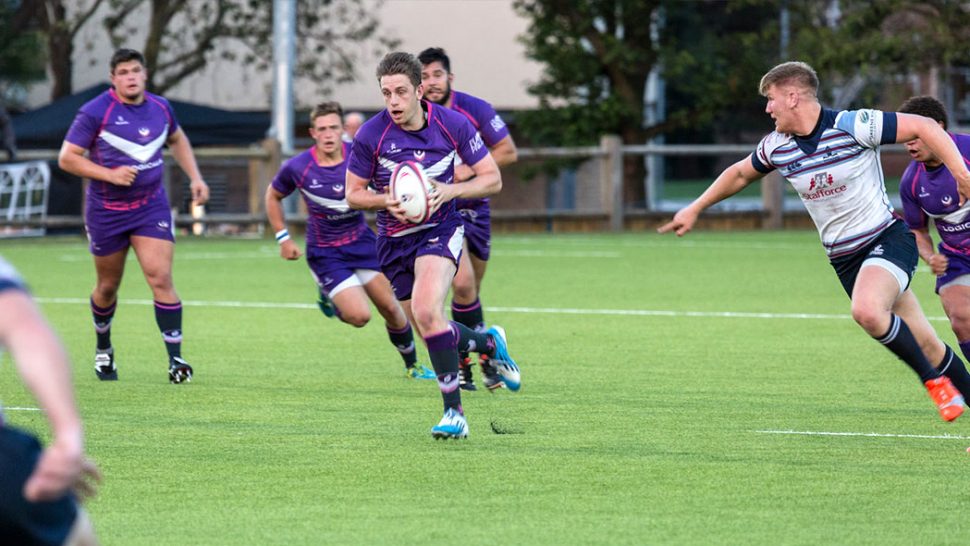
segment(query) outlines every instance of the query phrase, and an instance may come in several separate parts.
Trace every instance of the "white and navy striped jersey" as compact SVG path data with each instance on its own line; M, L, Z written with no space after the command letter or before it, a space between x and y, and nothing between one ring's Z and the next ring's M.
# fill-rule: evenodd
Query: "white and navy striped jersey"
M875 110L838 111L823 109L818 124L810 136L804 137L774 132L764 137L751 157L753 167L764 175L777 168L798 193L816 225L829 258L850 254L873 240L894 221L893 208L887 194L880 158L879 145L896 142L896 113Z

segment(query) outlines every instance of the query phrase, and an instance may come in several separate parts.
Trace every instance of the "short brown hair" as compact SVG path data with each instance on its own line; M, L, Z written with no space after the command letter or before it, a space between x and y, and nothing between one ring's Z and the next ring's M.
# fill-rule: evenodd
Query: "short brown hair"
M769 87L780 85L796 85L811 90L813 94L817 94L819 83L817 75L814 69L806 63L798 61L791 61L777 65L767 72L762 78L759 85L759 93L764 96L766 95Z
M316 118L330 114L337 114L343 121L343 111L341 106L338 102L332 101L327 102L323 102L316 105L310 112L310 123L313 127Z
M414 55L404 52L394 52L386 55L378 65L376 73L378 81L384 76L400 74L407 76L415 88L421 83L421 74L422 66L420 62Z
M930 118L942 124L943 128L946 129L948 124L948 117L944 105L937 99L931 96L924 95L922 96L915 96L908 99L900 106L899 112L918 115Z

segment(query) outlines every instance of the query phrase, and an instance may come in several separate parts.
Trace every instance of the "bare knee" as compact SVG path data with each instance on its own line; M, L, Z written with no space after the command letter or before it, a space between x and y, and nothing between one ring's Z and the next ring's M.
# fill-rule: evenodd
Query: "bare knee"
M172 275L169 273L161 273L159 274L155 274L147 275L146 278L147 282L152 290L157 293L162 292L169 292L173 291L173 286Z
M852 307L852 318L858 324L868 333L874 337L879 337L885 334L888 329L889 315L886 311L874 309L870 307L862 305L858 305L854 303Z
M103 279L99 278L94 289L96 299L103 302L108 301L114 301L117 299L117 295L120 285L120 278Z
M340 314L340 319L346 323L357 328L360 328L366 325L370 320L371 316L369 312L351 311L344 313L342 310Z
M477 293L474 284L468 285L463 284L461 285L456 284L453 288L453 299L458 302L473 303L477 296Z
M441 320L440 314L441 313L430 307L424 306L412 306L413 319L421 332L430 333L436 333L435 324Z

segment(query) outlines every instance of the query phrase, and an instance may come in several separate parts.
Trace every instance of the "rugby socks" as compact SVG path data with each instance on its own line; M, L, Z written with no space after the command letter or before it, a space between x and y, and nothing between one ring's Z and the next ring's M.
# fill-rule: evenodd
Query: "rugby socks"
M477 297L474 302L468 305L460 304L452 301L452 317L454 321L462 324L476 331L484 331L484 326L483 309L480 301Z
M117 299L107 307L101 307L95 304L92 296L90 302L97 339L97 349L103 351L111 348L110 331L111 325L117 304Z
M406 367L410 368L414 366L417 360L412 328L408 323L403 329L397 330L388 327L386 328L391 342L401 355Z
M174 357L181 357L180 353L182 338L182 306L180 301L173 303L166 303L154 301L155 314L156 322L161 333L170 359Z
M946 352L941 362L937 368L940 373L948 377L956 388L964 395L964 398L970 400L970 376L964 363L949 346L946 346ZM970 346L970 342L960 344L961 349L965 355Z
M471 352L475 352L492 357L495 351L495 342L488 334L474 330L458 322L451 322L451 328L457 341L458 352L465 354Z
M453 300L451 311L453 321L476 331L484 331L484 319L480 301L477 297L474 302L468 305L458 303ZM463 361L469 357L468 352L464 351L459 348L459 360Z
M452 408L463 414L459 384L459 375L458 356L456 348L457 338L452 329L449 328L441 332L424 337L432 366L437 376L438 384L441 391L445 410Z
M920 378L922 383L940 377L940 374L928 361L911 331L903 320L895 314L890 314L891 321L889 329L886 334L876 339L885 346L914 370Z

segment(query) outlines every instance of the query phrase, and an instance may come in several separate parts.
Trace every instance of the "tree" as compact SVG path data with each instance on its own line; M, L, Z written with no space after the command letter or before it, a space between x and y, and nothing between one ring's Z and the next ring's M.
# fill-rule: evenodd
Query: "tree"
M738 62L738 49L725 49L724 34L735 34L741 43L754 41L751 37L760 30L749 3L733 9L725 1L683 2L655 0L515 0L515 9L532 23L522 38L529 57L545 65L540 80L530 86L529 92L539 98L539 109L517 116L527 139L541 145L574 145L595 143L602 133L619 134L625 144L642 144L651 138L677 128L705 122L739 90L747 64ZM648 125L644 121L644 94L649 74L657 66L662 66L669 96L678 100L668 100L666 117ZM642 199L643 162L633 156L625 160L626 200Z
M215 57L240 61L241 65L261 69L268 68L272 58L273 3L263 0L109 0L113 12L103 20L115 47L120 46L134 33L143 19L132 16L140 10L148 9L149 18L143 51L149 71L149 89L163 94L192 74L202 69ZM377 35L376 4L364 0L297 0L297 34L300 44L297 53L296 77L305 79L323 94L335 83L353 80L354 64L366 54L360 44L374 37L386 48L396 45L395 41ZM230 42L242 44L244 53L238 53L228 46Z
M889 88L887 81L915 71L958 63L970 66L970 6L955 0L838 0L803 2L780 0L707 0L687 2L675 0L515 0L515 10L531 22L522 39L529 57L545 66L541 77L528 91L539 99L539 109L517 116L526 138L541 145L593 145L603 133L619 134L626 144L642 144L655 136L688 130L709 137L755 126L763 133L771 129L756 90L761 74L782 60L801 59L813 65L823 77L823 99L842 108L863 99L877 101ZM646 124L644 113L644 93L647 77L658 66L666 83L667 117ZM642 162L630 156L625 165L627 200L641 198ZM780 59L779 13L787 6L792 32L788 59Z
M72 93L74 39L78 32L88 21L99 8L104 0L78 0L73 3L74 16L68 18L65 3L61 0L35 0L22 2L15 17L17 22L15 28L20 33L30 32L34 25L45 36L48 61L53 83L51 90L51 101Z
M21 21L12 3L8 0L0 0L0 98L4 95L7 88L12 85L23 84L42 79L45 74L44 70L45 62L42 44L42 37L39 32L31 30L20 30Z

